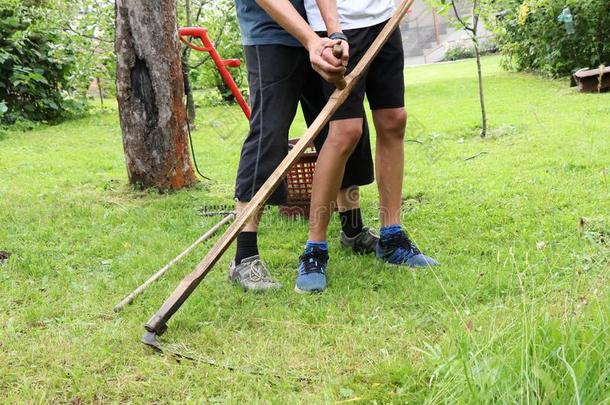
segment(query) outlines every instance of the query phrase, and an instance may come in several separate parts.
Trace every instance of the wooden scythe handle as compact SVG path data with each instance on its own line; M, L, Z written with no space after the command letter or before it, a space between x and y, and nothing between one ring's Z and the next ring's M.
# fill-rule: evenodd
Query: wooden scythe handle
M388 22L352 72L346 79L346 87L342 90L336 90L332 95L316 119L247 205L241 213L192 272L182 280L175 290L162 306L151 318L145 326L146 330L160 336L167 329L167 322L186 300L210 271L222 255L236 238L240 231L245 225L264 205L275 189L286 175L294 162L301 157L307 148L350 94L353 88L391 35L395 31L414 0L403 0L397 9L394 15Z
M341 59L343 56L343 49L341 45L339 44L335 44L332 50L333 54L336 58ZM338 90L342 90L346 88L347 87L347 83L343 77L341 80L336 83L336 86Z

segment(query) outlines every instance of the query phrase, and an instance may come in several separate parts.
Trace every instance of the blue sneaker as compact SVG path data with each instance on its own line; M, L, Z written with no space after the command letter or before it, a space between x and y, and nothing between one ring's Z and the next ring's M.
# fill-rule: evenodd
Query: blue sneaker
M412 242L404 230L401 229L400 231L387 235L381 237L376 249L376 254L377 258L391 264L400 265L405 265L411 267L422 267L435 266L440 265L436 260L421 253L417 246Z
M326 274L328 258L328 251L315 247L313 248L307 248L301 257L297 271L297 276L295 290L298 293L308 293L321 292L326 289Z

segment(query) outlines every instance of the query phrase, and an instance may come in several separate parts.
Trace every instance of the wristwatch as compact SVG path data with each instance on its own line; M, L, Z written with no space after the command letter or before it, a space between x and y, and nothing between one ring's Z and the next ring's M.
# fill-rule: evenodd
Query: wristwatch
M347 37L344 33L340 32L335 32L329 35L329 39L334 40L342 40L349 44L348 38Z

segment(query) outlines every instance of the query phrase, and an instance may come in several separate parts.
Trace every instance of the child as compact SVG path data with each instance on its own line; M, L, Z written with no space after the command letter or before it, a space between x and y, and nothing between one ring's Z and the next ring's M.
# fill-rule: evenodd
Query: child
M319 155L314 176L311 205L309 239L299 263L295 291L300 292L318 292L326 289L326 274L328 258L327 232L333 201L339 190L347 159L362 136L362 124L365 114L363 101L366 93L371 109L377 134L376 153L376 172L380 201L380 217L381 225L380 238L376 250L377 258L390 264L420 267L438 265L437 261L421 253L401 226L400 214L404 165L404 137L407 115L404 106L404 58L400 30L396 29L356 86L348 99L331 119L328 137ZM394 12L394 0L305 0L307 15L310 25L315 31L327 33L329 38L345 41L349 46L349 61L346 72L353 70ZM324 83L325 92L328 98L335 88Z

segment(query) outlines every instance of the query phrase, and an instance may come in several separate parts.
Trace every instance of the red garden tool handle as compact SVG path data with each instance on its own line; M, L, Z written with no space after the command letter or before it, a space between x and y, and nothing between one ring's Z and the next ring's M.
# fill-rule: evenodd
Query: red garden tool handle
M192 49L201 52L208 52L214 62L224 81L231 91L247 118L250 119L251 111L249 106L243 97L236 84L227 67L239 67L242 63L237 59L230 59L226 60L222 59L215 47L208 37L206 28L198 27L184 27L179 29L180 41ZM195 45L190 38L199 38L203 46Z

